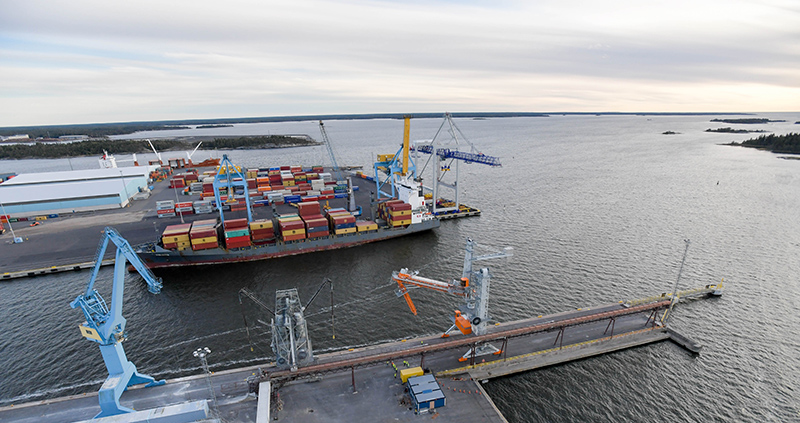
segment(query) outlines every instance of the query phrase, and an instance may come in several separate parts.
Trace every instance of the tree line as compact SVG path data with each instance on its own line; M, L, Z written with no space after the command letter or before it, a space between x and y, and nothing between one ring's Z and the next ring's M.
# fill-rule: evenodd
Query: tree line
M753 139L746 140L740 143L733 142L731 145L737 145L754 148L765 149L775 153L790 154L800 154L800 133L790 133L783 135L777 135L773 134L767 135L762 135Z
M144 153L151 151L149 144L144 140L119 140L102 139L65 143L48 143L38 142L30 144L16 144L0 145L0 159L62 158L67 157L102 155L104 150L111 154L121 154ZM232 138L216 138L211 141L204 141L199 150L254 148L273 148L293 146L318 145L319 143L309 138L298 138L275 135L270 136L256 136ZM191 141L175 140L153 140L153 145L158 151L193 150L196 144Z

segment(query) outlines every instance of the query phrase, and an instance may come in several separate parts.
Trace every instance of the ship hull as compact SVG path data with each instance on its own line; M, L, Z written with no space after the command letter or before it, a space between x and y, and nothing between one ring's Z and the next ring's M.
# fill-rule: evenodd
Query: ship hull
M381 228L376 231L362 232L345 235L333 235L326 237L285 242L279 241L273 244L253 246L230 250L219 248L195 251L191 250L178 251L165 249L154 243L150 243L134 246L134 249L146 266L152 269L158 268L179 267L253 261L257 261L294 255L352 247L434 229L440 227L440 222L437 218L404 227L387 229Z

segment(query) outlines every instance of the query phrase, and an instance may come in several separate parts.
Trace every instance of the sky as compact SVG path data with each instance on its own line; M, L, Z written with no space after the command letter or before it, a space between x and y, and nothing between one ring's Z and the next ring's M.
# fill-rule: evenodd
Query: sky
M184 119L332 114L440 112L800 112L800 1L680 0L664 1L478 0L353 0L97 1L0 0L0 126L42 125Z

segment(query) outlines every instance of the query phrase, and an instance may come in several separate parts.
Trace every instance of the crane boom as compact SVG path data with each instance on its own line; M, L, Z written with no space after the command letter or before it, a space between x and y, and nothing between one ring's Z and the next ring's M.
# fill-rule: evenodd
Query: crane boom
M122 315L124 280L126 272L126 261L130 262L146 282L151 293L158 294L163 286L160 278L155 277L136 254L128 242L114 228L106 227L97 251L93 270L85 292L69 304L73 308L81 308L87 321L80 327L81 334L88 339L98 343L109 375L99 392L99 400L101 411L95 418L133 412L128 408L120 405L119 398L128 386L147 383L146 387L165 384L164 380L157 381L153 378L138 372L135 365L127 359L121 343L128 337L125 331L126 320ZM102 260L110 241L117 247L113 278L112 299L109 308L99 293L94 287Z
M323 141L326 147L332 163L333 168L332 170L337 180L342 180L342 176L341 171L337 162L328 136L322 121L319 121L319 125Z

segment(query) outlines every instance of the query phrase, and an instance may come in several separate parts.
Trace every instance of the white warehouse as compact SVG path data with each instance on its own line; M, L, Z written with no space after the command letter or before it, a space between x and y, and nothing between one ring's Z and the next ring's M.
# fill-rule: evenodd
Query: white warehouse
M156 169L152 165L128 167L25 174L21 174L0 184L0 203L5 208L5 213L13 217L24 217L36 215L121 208L127 206L131 197L147 187L150 171Z

